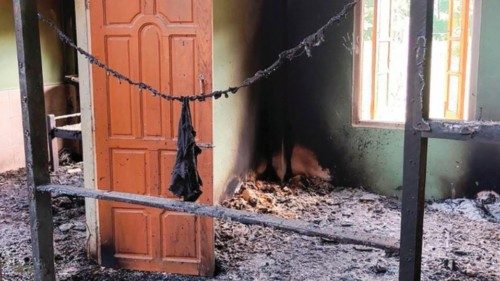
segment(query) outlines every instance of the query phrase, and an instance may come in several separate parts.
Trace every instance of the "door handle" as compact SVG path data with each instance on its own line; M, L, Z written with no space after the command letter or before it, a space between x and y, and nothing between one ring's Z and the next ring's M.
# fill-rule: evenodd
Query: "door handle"
M201 93L204 94L205 94L205 78L203 74L200 74L198 78L199 80Z
M197 143L197 145L200 149L204 150L202 149L213 149L215 146L211 143Z

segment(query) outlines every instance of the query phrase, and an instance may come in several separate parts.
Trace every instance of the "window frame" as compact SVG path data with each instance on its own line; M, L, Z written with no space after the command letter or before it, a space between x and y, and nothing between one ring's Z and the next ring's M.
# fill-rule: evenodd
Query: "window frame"
M469 35L464 36L464 30L468 33L473 31L470 27L470 0L461 0L465 4L465 12L461 15L460 22L460 35L457 37L453 36L453 32L454 18L452 14L454 9L454 2L460 0L451 0L449 3L449 12L448 33L447 45L448 45L446 78L445 89L445 100L444 111L445 119L458 120L463 120L465 117L465 108L466 88L468 76L469 48ZM458 88L459 94L457 97L456 111L454 112L449 110L450 102L450 90L451 86L450 83L451 77L459 77L459 83ZM458 71L452 71L452 51L454 42L459 44L460 52Z
M390 129L404 129L406 122L392 121L366 120L361 120L362 106L362 95L363 73L362 61L363 55L362 41L363 23L363 7L362 2L365 0L361 0L356 6L354 10L354 37L353 74L351 117L352 127ZM481 14L482 0L473 0L472 6L474 13L469 23L470 27L469 29L472 34L471 39L470 50L467 55L469 62L467 63L466 70L468 74L464 80L463 85L470 84L464 91L462 106L464 106L462 120L475 120L478 83L479 55L480 44ZM442 94L447 97L448 91ZM375 106L372 99L371 107ZM440 119L443 120L453 120L451 119ZM373 112L369 115L373 116Z

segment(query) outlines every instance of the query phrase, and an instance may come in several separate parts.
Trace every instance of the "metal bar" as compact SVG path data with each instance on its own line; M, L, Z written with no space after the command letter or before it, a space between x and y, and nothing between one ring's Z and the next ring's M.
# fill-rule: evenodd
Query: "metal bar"
M382 249L392 253L399 252L398 242L394 239L374 235L355 231L348 231L338 228L320 228L315 224L310 223L298 220L289 220L280 218L273 216L226 208L219 206L213 206L156 197L117 192L109 192L58 185L46 185L37 187L38 190L55 194L59 194L89 198L140 205L172 211L235 221L248 225L257 225L276 228L281 230L294 232L302 235L325 238L339 243L359 245Z
M55 120L59 120L71 118L77 117L81 117L81 113L73 113L75 114L71 114L58 116L55 117Z
M410 21L409 56L408 65L407 112L405 131L404 166L401 226L401 247L399 280L420 280L421 270L422 241L425 191L426 171L428 140L422 137L422 131L429 131L429 125L426 121L429 115L429 96L433 18L434 0L411 0Z
M29 192L29 200L31 239L33 255L34 271L34 280L41 281L55 280L53 238L53 227L51 203L51 194L36 190L36 186L46 184L50 181L48 163L48 155L44 96L40 44L37 11L37 0L13 0L15 23L20 86L24 133L27 177L27 181Z
M67 83L72 85L76 87L79 87L79 82L80 84L79 77L76 75L67 75L64 77L64 81Z
M500 122L468 121L469 122L449 121L444 121L432 120L429 121L430 131L423 131L422 133L424 137L465 141L473 141L500 144Z

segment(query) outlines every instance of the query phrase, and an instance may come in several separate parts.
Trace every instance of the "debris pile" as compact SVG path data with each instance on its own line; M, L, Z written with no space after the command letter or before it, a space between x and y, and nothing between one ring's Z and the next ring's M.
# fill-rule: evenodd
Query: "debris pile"
M217 275L213 278L201 278L103 268L86 257L86 246L84 200L62 196L53 200L57 278L62 281L77 280L137 280L154 281L165 280L188 281L231 280L398 280L398 257L388 256L382 250L350 245L341 245L317 238L306 237L259 226L246 226L235 222L215 220L215 254L217 262ZM223 202L225 206L284 217L305 220L323 227L339 227L395 237L399 237L400 207L398 199L375 195L358 188L336 188L322 181L298 177L283 185L249 180L237 192L234 198ZM447 211L451 208L434 208L451 205L443 202L430 205L426 211L424 237L422 280L500 280L500 273L498 269L500 240L499 224L483 217L471 218L465 213ZM32 280L32 267L27 197L27 191L24 185L25 176L22 170L14 173L0 175L0 252L2 256L4 281ZM59 169L52 177L54 183L82 185L81 163ZM493 200L488 196L474 201L491 208Z
M435 202L429 205L429 209L440 211L452 214L456 214L464 216L473 220L487 220L493 222L500 223L500 195L493 191L483 191L477 194L476 199L468 199L464 198L456 199L448 199L441 202Z
M292 219L299 219L298 209L303 209L306 204L316 202L304 202L309 196L320 197L342 189L343 188L337 188L322 179L314 179L297 176L285 184L279 184L261 181L258 181L252 178L246 180L236 192L234 197L222 203L223 206L240 210L254 211L261 213L278 215L285 218ZM295 200L300 197L304 200Z

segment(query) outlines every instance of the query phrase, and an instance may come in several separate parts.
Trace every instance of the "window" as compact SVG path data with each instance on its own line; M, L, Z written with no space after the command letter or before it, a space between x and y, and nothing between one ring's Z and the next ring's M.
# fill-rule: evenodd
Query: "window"
M407 69L410 0L364 0L358 7L356 26L358 48L355 60L355 84L354 121L358 124L401 124L405 121ZM471 80L471 67L473 43L473 27L474 3L481 0L435 0L433 43L432 53L431 100L430 117L434 119L452 119L456 120L468 118L469 97L473 87Z

